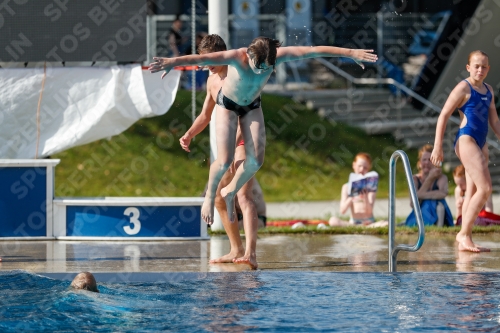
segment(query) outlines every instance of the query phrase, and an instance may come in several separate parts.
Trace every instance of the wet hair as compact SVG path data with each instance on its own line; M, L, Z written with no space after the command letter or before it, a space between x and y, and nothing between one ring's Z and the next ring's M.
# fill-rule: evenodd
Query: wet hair
M265 37L256 37L250 44L247 49L247 54L254 56L255 64L257 68L261 69L262 64L268 63L269 65L274 67L276 62L277 53L277 49L283 44L277 40Z
M432 153L433 149L433 145L429 144L426 144L420 148L418 155L417 168L420 169L421 167L420 160L424 153L429 152L427 153Z
M354 158L353 163L354 163L360 159L360 158L364 159L369 162L370 166L372 163L372 159L370 155L370 154L363 152L359 152Z
M487 57L489 61L489 56L484 52L480 50L476 50L474 51L473 51L469 54L468 59L468 63L470 66L471 59L473 56L477 54L482 55Z
M454 177L459 177L457 178L465 177L465 169L463 165L461 164L454 169L453 174Z
M206 35L200 42L198 46L198 52L199 54L206 53L218 52L222 51L226 51L227 49L226 45L224 41L219 35L215 34L209 34L211 35Z
M71 284L71 288L72 287L75 289L85 290L95 292L99 292L96 281L93 275L89 272L81 272L74 278Z

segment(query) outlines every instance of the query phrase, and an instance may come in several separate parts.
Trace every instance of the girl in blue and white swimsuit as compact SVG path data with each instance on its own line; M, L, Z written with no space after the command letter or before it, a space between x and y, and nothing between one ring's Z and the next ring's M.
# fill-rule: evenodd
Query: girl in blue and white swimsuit
M467 189L462 209L462 227L456 238L459 250L475 252L489 251L489 249L478 246L472 240L472 228L477 217L492 191L491 178L488 168L488 148L486 141L489 123L496 135L500 140L500 122L495 107L492 87L484 82L490 68L487 54L481 51L474 51L470 53L466 68L470 76L458 84L450 94L437 121L434 149L431 155L431 162L437 166L441 165L443 160L442 144L447 122L453 112L458 108L461 119L461 124L454 143L455 151L465 168Z

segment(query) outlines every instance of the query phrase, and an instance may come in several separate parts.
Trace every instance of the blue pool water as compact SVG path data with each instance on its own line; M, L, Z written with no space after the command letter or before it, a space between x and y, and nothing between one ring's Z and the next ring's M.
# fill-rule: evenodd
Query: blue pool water
M184 279L181 275L165 275L162 282L120 283L98 282L100 294L69 289L70 282L41 276L21 271L0 272L0 332L36 331L41 332L145 332L171 331L176 332L211 332L232 331L243 332L329 332L333 331L372 332L455 331L491 332L500 330L500 274L428 273L399 273L269 272L218 273L196 274Z

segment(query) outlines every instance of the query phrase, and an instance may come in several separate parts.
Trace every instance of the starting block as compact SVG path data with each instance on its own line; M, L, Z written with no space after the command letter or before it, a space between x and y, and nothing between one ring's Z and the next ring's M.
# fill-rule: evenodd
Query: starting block
M2 185L0 189L0 215L2 219L0 223L0 237L8 237L11 239L36 239L38 238L45 239L53 237L52 226L52 211L53 206L52 201L54 197L54 168L61 160L38 159L28 160L22 159L12 160L0 159L0 182Z
M0 182L4 185L0 189L0 213L3 218L0 224L0 239L10 240L15 239L31 240L42 239L101 240L165 240L208 239L206 224L201 220L201 207L204 198L198 197L115 197L93 198L54 198L55 166L61 161L48 159L18 160L0 160Z

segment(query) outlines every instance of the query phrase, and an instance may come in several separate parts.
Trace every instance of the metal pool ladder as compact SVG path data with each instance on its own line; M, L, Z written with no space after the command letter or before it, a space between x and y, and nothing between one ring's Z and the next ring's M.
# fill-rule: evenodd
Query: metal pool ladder
M390 159L389 172L390 179L389 180L389 272L396 272L397 255L400 250L404 251L415 252L419 250L424 242L425 234L424 224L418 199L412 176L411 167L406 153L402 150L397 150L392 155ZM402 244L395 246L395 229L396 225L395 214L395 180L396 162L399 157L402 159L413 205L419 230L419 233L417 243L413 246Z

